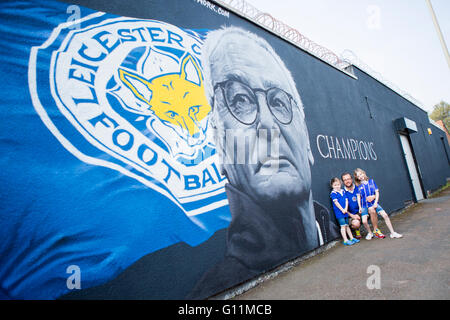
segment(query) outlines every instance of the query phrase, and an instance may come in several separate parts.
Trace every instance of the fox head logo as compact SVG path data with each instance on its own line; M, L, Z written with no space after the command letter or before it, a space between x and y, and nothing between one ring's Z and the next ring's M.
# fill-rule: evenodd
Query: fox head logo
M211 110L204 93L202 74L197 62L189 54L184 57L181 63L179 72L159 75L149 80L123 69L119 68L119 77L125 86L130 89L137 98L145 104L146 114L150 112L160 119L163 124L171 128L184 140L191 146L201 144L205 139L205 132L207 128L207 117ZM139 114L144 114L137 111L135 112ZM191 74L195 74L194 78Z

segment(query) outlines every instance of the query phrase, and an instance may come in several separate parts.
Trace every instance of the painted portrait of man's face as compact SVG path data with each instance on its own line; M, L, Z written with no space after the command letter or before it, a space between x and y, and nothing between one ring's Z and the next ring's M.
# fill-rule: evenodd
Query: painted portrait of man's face
M313 160L309 145L309 140L301 100L291 76L281 60L267 43L253 35L236 29L236 32L225 33L218 41L208 57L213 107L213 122L216 127L216 142L221 157L222 167L231 184L235 186L259 202L268 202L278 199L294 198L298 200L309 197L311 182L310 164ZM230 154L235 155L240 152L245 152L245 161L238 161L239 155L233 159L228 158ZM245 141L245 148L237 148L235 143L230 143L230 139ZM271 146L266 148L257 146Z

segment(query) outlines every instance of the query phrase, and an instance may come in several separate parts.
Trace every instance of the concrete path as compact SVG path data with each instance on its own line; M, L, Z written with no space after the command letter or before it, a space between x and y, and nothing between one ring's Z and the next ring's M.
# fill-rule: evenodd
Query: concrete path
M450 300L450 187L434 197L421 202L391 218L396 231L404 235L403 239L373 239L368 241L363 238L359 244L348 247L339 243L330 249L302 262L288 271L277 276L234 298L238 300L257 299L319 299L441 299ZM382 223L379 228L388 236L388 228ZM378 270L380 289L376 288ZM369 289L367 285L368 279L370 284L375 289Z

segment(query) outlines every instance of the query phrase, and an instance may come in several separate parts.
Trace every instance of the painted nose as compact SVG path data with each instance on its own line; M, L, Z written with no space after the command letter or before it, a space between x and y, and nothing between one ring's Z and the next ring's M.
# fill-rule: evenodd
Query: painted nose
M187 130L188 136L187 134L188 144L191 145L196 145L202 143L205 138L205 136L203 132L199 126L197 124L193 123L187 128Z
M257 93L257 97L259 106L259 114L258 129L272 129L277 128L276 120L275 119L269 108L265 94L261 93Z
M185 129L190 137L195 138L199 137L201 131L197 124L193 121L190 119L186 119L185 121L187 122L184 129Z

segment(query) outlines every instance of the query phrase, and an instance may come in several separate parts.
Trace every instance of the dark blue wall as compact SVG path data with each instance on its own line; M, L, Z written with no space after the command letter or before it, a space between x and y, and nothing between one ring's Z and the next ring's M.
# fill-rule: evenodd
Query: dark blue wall
M330 208L329 191L329 181L332 176L339 176L344 172L351 172L358 167L363 168L377 183L381 192L380 204L389 212L403 208L415 199L398 134L394 126L394 119L405 117L416 122L418 132L411 133L410 137L421 175L424 191L433 191L444 185L450 174L450 166L440 138L445 137L444 133L431 125L425 112L363 71L353 67L354 77L350 76L252 23L232 13L226 18L216 14L196 1L114 1L76 0L67 2L80 4L95 9L119 15L161 20L185 28L198 30L205 29L209 30L231 25L246 29L267 40L279 55L291 72L303 101L311 146L316 161L312 169L312 187L314 199ZM209 240L200 246L194 248L181 244L167 248L143 258L127 270L119 277L102 286L74 293L66 298L112 297L117 298L185 298L199 276L221 257L226 236L225 229L218 232ZM370 157L366 161L358 155L351 159L339 157L323 158L317 148L317 135L362 141L372 143L376 160ZM170 275L164 266L172 265L174 260L186 261L185 256L196 256L191 269L196 271L186 274L186 268L170 268ZM174 279L178 279L177 283L164 290ZM434 132L431 136L426 130L431 127ZM113 294L111 288L121 288ZM212 263L205 263L203 256ZM152 274L150 281L146 274ZM228 288L224 287L212 294Z
M314 183L315 198L325 201L328 188L325 177L339 174L344 171L352 172L354 168L360 167L367 171L368 175L376 180L381 192L381 202L388 211L397 210L404 207L406 202L414 199L413 193L398 133L394 125L394 119L405 117L416 122L418 132L409 134L425 193L434 191L445 184L450 172L447 156L444 148L448 148L445 133L430 123L426 112L358 68L353 68L357 80L346 76L336 77L337 70L323 64L326 70L315 70L308 73L311 83L303 89L299 83L305 105L311 142L313 146L315 134L324 134L357 138L374 142L377 160L373 161L337 159L323 159L314 147L316 163L314 167L315 176ZM311 58L306 66L315 66ZM428 134L427 128L432 128L432 135Z
M413 148L418 164L425 192L435 190L446 184L446 179L450 174L450 168L440 138L445 138L445 133L429 123L427 113L369 75L357 68L353 68L357 80L351 77L256 25L232 13L229 18L214 14L211 10L195 1L154 1L150 3L144 0L120 1L73 0L65 2L79 4L94 9L119 15L159 20L174 24L180 27L196 29L216 29L222 26L233 26L242 27L264 38L270 43L292 73L303 101L310 139L316 162L313 168L313 186L314 198L322 203L329 203L328 192L329 177L338 176L345 171L353 172L355 168L360 167L366 170L369 176L376 180L380 188L382 196L381 200L387 210L396 210L404 207L405 201L413 200L413 193L402 152L400 141L393 124L394 119L405 117L417 122L418 132L410 135ZM373 141L377 157L376 161L336 159L322 159L316 147L316 137L320 134L336 137L354 138L363 141ZM429 136L426 130L432 126L433 135Z

